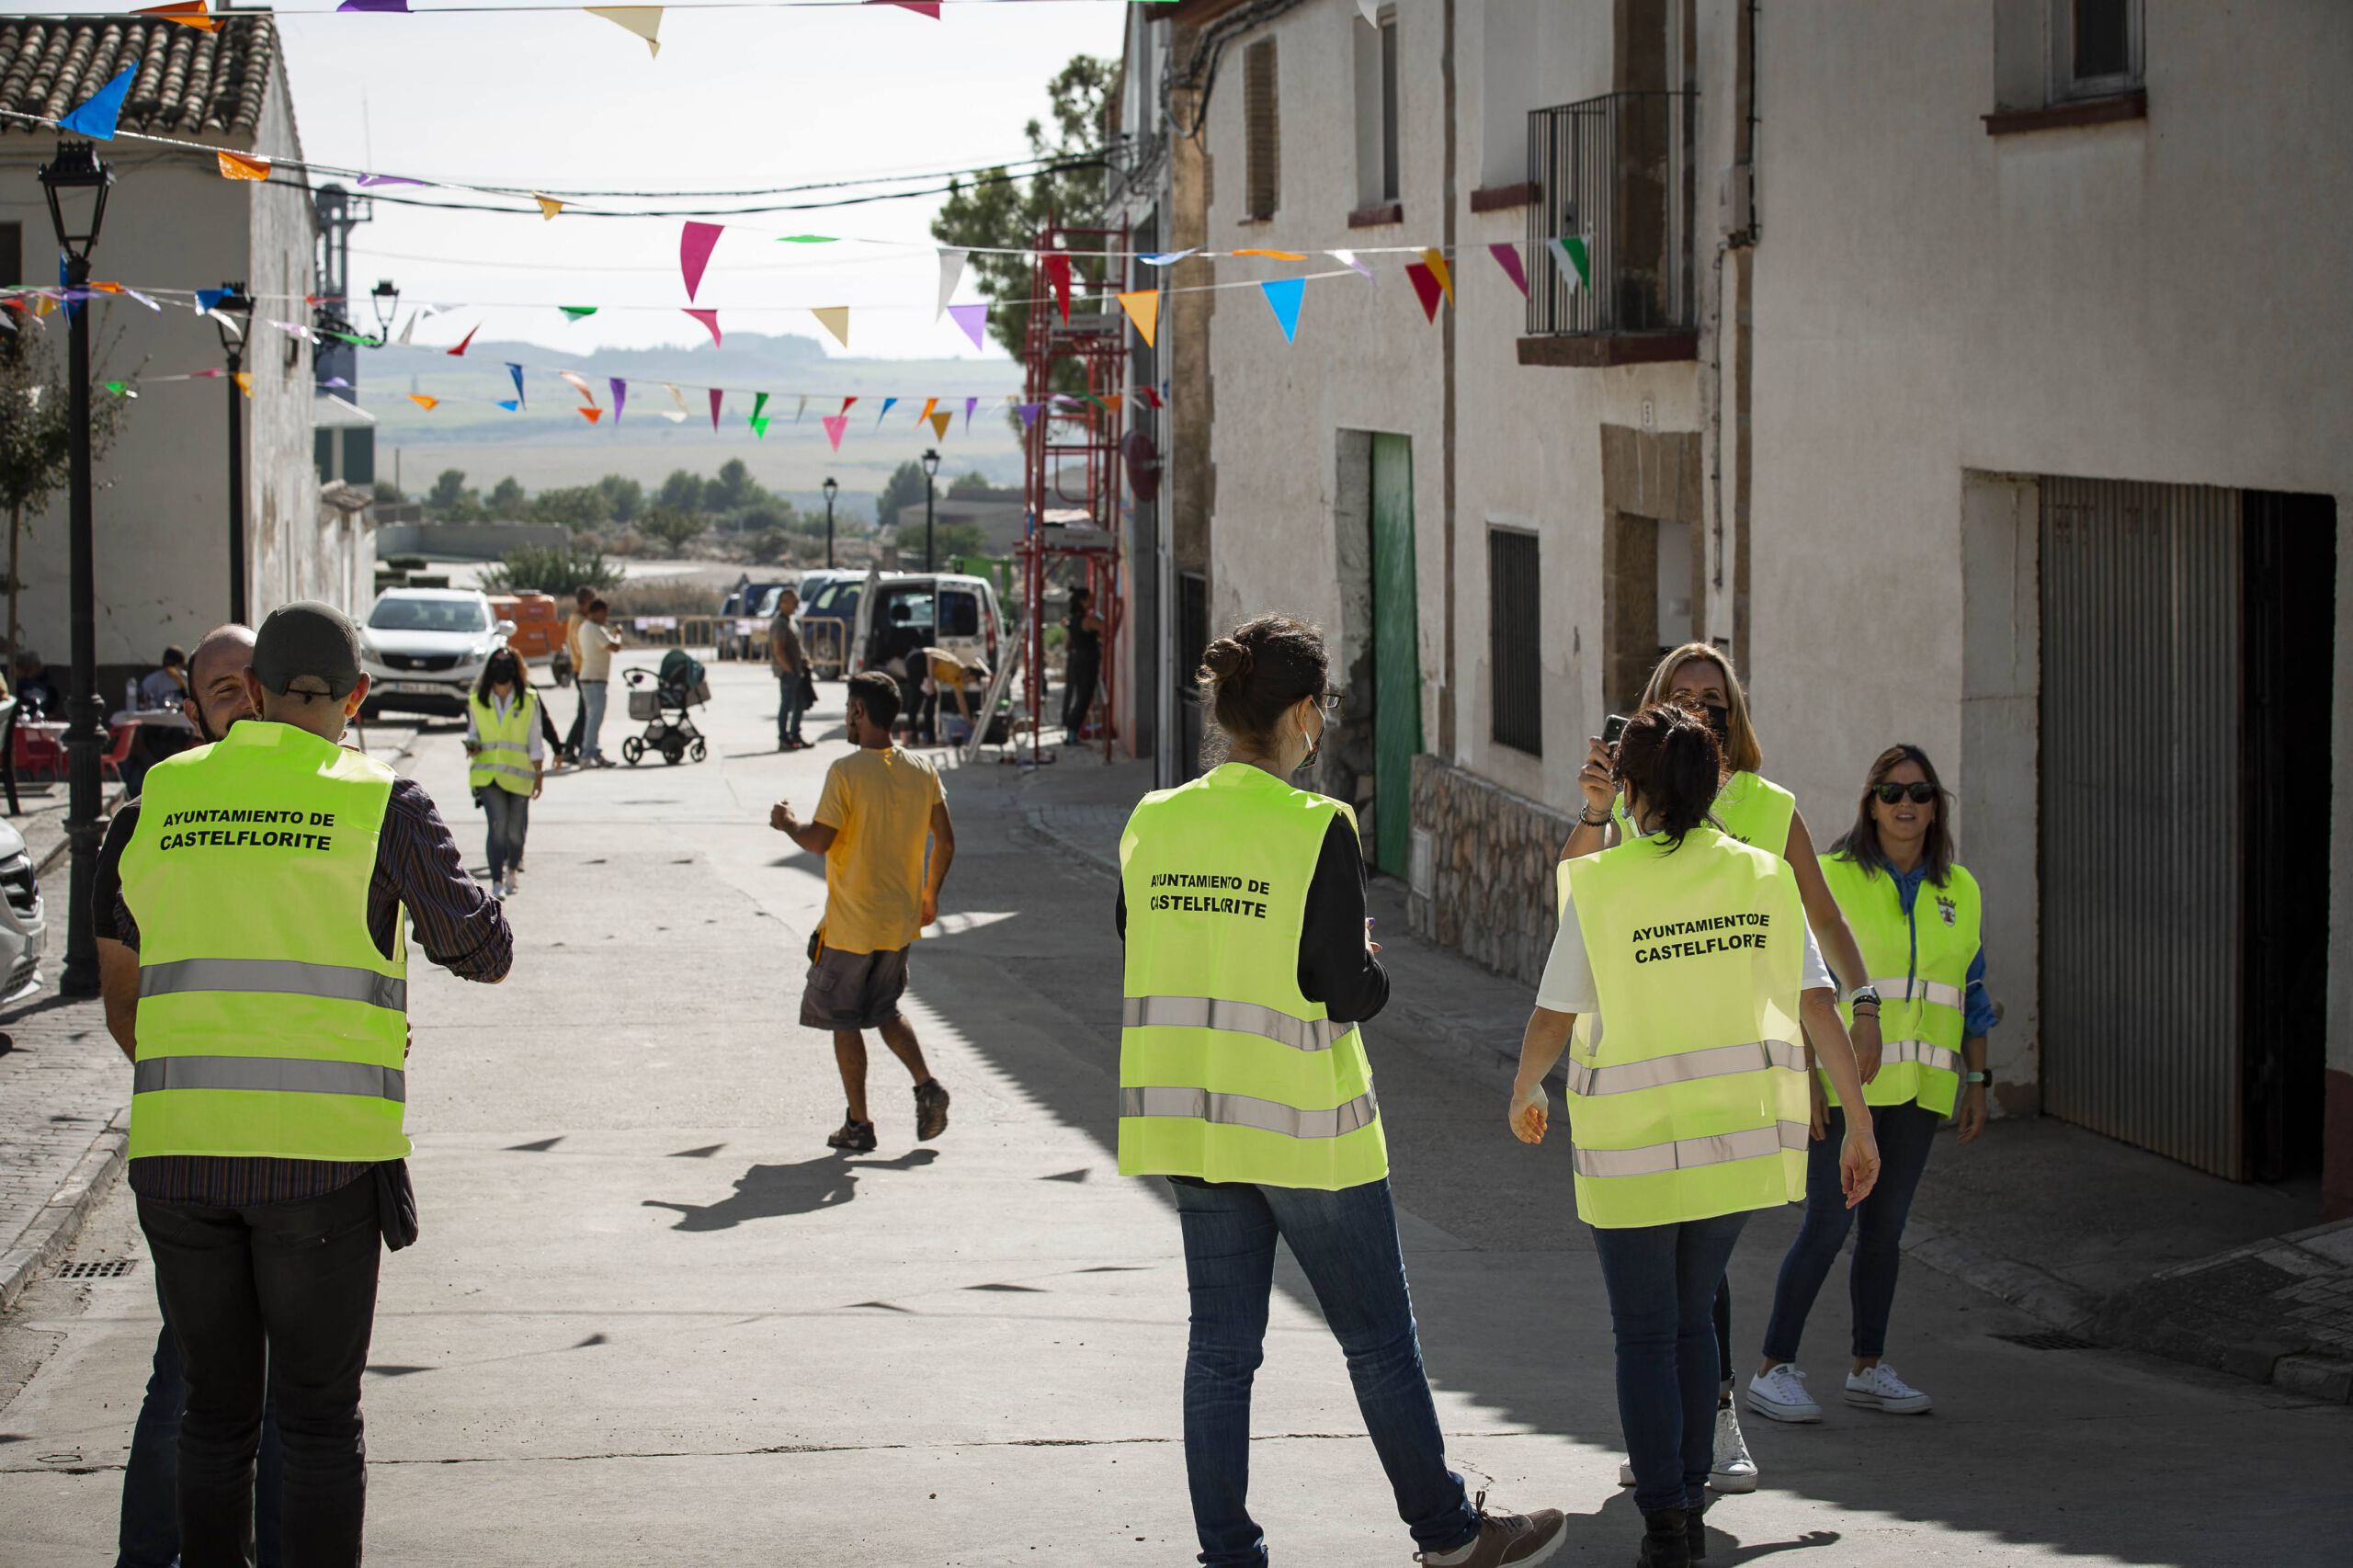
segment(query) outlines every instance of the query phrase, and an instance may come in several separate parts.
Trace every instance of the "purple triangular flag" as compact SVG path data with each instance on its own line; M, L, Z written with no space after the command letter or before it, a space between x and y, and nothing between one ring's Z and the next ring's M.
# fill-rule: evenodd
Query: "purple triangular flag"
M965 401L964 427L968 434L970 424L979 400L976 396L968 396Z
M612 400L616 426L620 422L627 400L627 383L622 378L608 378Z
M1489 247L1491 253L1524 297L1529 293L1529 284L1518 245L1512 243L1493 243Z
M1025 431L1030 428L1035 423L1043 406L1038 403L1024 403L1017 405L1017 410L1022 421Z
M410 10L406 0L343 0L336 8L338 12L389 13L405 14Z
M987 322L988 307L985 303L949 305L948 312L972 341L976 348L985 348L985 334Z

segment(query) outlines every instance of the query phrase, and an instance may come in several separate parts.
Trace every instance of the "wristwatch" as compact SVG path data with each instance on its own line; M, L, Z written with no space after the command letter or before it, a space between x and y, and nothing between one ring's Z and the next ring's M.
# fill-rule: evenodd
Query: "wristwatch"
M1972 1085L1982 1085L1990 1090L1993 1081L1993 1075L1989 1069L1983 1071L1970 1071L1965 1074L1965 1081Z
M1859 1006L1867 1002L1875 1007L1881 1005L1881 997L1873 985L1867 984L1857 989L1848 996L1849 1006Z

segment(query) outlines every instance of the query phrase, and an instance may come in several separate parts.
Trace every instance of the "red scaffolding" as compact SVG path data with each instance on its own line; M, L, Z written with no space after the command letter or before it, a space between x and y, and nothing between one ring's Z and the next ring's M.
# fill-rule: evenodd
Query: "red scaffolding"
M1099 744L1106 762L1112 759L1121 726L1116 676L1119 635L1127 617L1121 595L1120 446L1127 368L1127 318L1116 297L1126 288L1128 229L1047 226L1034 240L1032 282L1025 348L1025 403L1037 410L1026 431L1026 519L1017 559L1023 586L1026 720L1030 763L1052 759L1040 736L1045 725L1046 684L1044 598L1051 580L1087 587L1104 624L1097 689L1080 739Z

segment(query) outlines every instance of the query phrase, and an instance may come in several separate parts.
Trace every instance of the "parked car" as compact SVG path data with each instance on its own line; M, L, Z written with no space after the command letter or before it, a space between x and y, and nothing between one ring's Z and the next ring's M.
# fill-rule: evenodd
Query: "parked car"
M891 668L894 676L905 655L926 647L938 648L994 670L1009 640L1008 624L992 584L986 578L953 574L906 574L885 576L870 572L858 602L850 648L852 675L865 669ZM964 682L969 700L975 708L985 699L987 680L975 673ZM909 689L909 711L914 710L916 693ZM943 705L943 710L954 710L952 696Z
M857 608L865 590L866 573L833 570L813 573L803 578L801 609L795 621L816 678L829 680L842 678L848 662L848 652L855 629Z
M46 934L45 909L34 868L23 838L15 827L0 821L0 1006L21 1000L40 988L40 963L44 952Z
M768 624L777 612L783 590L792 585L782 582L752 583L747 578L724 597L720 611L720 624L715 641L715 656L722 660L766 659ZM742 629L741 622L754 622L748 631Z
M551 595L529 591L508 596L490 596L493 615L514 624L516 630L507 637L507 645L526 660L549 660L566 644L566 625Z
M399 588L381 594L361 630L363 668L371 680L368 712L397 711L459 716L492 651L517 630L513 622L498 619L487 597L475 590Z

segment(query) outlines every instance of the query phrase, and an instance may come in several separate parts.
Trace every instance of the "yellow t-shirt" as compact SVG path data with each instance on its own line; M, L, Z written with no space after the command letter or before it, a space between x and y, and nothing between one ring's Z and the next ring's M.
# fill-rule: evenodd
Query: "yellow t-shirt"
M894 744L887 748L862 748L831 765L813 819L837 832L826 856L827 902L823 930L825 947L850 952L891 951L909 947L919 934L932 807L945 801L944 787L930 762Z

